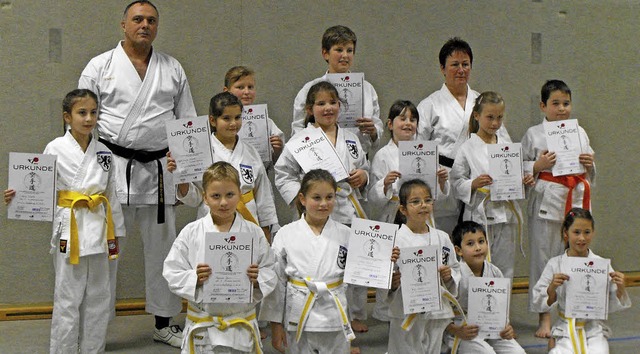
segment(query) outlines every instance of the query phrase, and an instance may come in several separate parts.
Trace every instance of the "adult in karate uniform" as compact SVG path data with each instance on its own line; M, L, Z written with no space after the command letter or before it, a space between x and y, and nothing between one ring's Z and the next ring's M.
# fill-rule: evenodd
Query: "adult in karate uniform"
M92 59L83 71L79 80L79 87L93 90L99 96L99 110L98 131L101 139L114 153L114 163L117 169L117 195L122 205L127 230L135 230L137 224L144 245L146 300L146 311L156 315L155 340L179 347L181 342L181 332L177 326L169 326L170 318L180 312L182 308L180 298L170 292L166 281L162 276L162 264L176 237L175 222L175 189L171 174L166 171L166 153L168 149L165 127L165 122L173 119L197 117L188 82L184 71L176 59L154 50L152 44L156 36L159 18L156 6L147 1L133 1L125 10L121 25L125 37L115 48ZM116 265L112 272L112 284L115 284ZM115 287L111 291L115 300ZM121 251L125 242L120 241Z

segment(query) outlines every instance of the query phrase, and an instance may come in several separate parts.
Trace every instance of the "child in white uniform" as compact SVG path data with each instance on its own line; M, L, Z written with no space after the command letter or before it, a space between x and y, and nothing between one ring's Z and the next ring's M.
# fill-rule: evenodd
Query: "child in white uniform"
M580 207L591 210L590 197L596 174L594 159L594 152L589 143L589 139L583 128L579 127L581 150L580 161L588 172L581 175L553 176L551 171L556 161L556 153L548 150L543 124L541 123L528 129L522 141L523 155L526 170L531 171L536 179L536 184L531 190L528 200L529 217L528 222L530 249L530 262L529 284L536 284L549 259L562 253L564 249L563 241L556 236L560 233L562 219L571 207ZM562 80L549 80L542 86L540 108L544 112L546 121L556 121L570 119L572 107L571 90ZM535 335L542 338L551 336L551 315L545 312L539 314L539 325ZM532 291L534 286L529 286L529 310L533 312Z
M562 273L562 262L569 257L578 257L601 258L592 252L589 247L592 240L595 235L594 220L589 211L581 208L572 208L568 213L562 224L561 233L566 249L563 254L550 259L533 290L533 306L539 312L548 312L556 305L561 316L553 326L551 332L552 337L555 341L555 347L551 349L550 354L593 353L609 353L607 338L611 333L602 320L568 318L564 316L566 302L564 281L570 280L568 275ZM625 277L623 273L615 271L610 267L609 272L611 283L609 287L609 313L631 307L631 302L625 288Z
M503 278L502 272L497 267L486 260L488 246L483 226L473 221L464 221L454 228L452 239L457 255L461 257L461 279L458 290L458 300L462 309L466 314L468 307L469 277L480 277ZM479 329L477 325L467 324L463 314L456 317L455 322L450 324L447 328L447 342L452 349L452 353L489 354L525 354L524 350L514 338L516 337L513 327L509 324L500 332L501 339L483 339L477 337Z
M443 310L405 316L403 309L402 290L399 271L393 274L392 286L387 299L389 306L390 324L388 350L388 354L435 353L440 353L444 330L454 317L453 309L447 297L456 296L460 277L460 265L454 253L454 247L446 233L431 227L427 223L433 211L433 201L429 187L423 181L415 179L403 183L399 192L400 205L399 210L406 220L399 229L396 238L396 245L402 254L403 248L433 245L438 245L442 254L441 264L438 269L444 292L442 296L443 304Z
M51 250L55 272L55 285L51 326L50 353L104 353L110 311L110 299L109 258L114 259L117 255L117 237L125 236L124 218L115 191L114 169L111 151L92 136L97 120L97 97L91 90L77 89L67 94L63 102L63 118L69 129L63 137L56 138L45 147L44 154L57 155L57 176L56 187L58 202L54 217ZM4 199L7 204L15 197L15 190L5 190ZM72 228L77 225L77 232L73 232ZM71 225L73 216L76 225Z
M511 139L505 129L501 129L504 115L505 105L501 96L494 92L483 92L476 100L469 122L469 139L463 143L458 152L451 173L452 183L455 197L464 203L463 220L472 220L486 225L490 250L488 259L501 270L504 276L512 279L515 260L516 238L522 227L522 213L517 202L509 201L490 201L489 187L492 183L492 178L489 174L489 156L487 148L488 144L511 143ZM528 185L533 184L533 177L527 173L523 178L523 184ZM499 133L503 131L504 135Z
M259 227L243 218L236 210L236 205L240 199L240 185L238 171L227 162L215 162L203 175L204 201L209 206L210 214L189 224L181 231L173 245L164 263L163 274L169 285L171 291L189 301L181 353L261 353L261 345L255 308L262 298L272 292L277 282L275 270L275 259L267 241ZM209 232L246 232L256 234L258 241L255 247L256 261L247 268L247 275L254 287L253 300L247 304L211 303L203 302L202 286L215 270L215 265L204 263L205 234Z

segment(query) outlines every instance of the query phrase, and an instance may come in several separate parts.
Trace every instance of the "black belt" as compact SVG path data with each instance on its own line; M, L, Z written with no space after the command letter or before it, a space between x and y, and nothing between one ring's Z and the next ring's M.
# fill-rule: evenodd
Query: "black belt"
M440 154L439 157L439 164L447 167L452 168L454 163L454 159L452 159L446 156Z
M155 151L148 151L125 148L107 141L99 137L99 141L105 145L115 154L123 158L128 159L126 170L127 196L127 205L129 205L130 184L131 178L131 169L133 160L143 163L148 163L154 161L156 161L158 169L158 203L157 224L163 224L165 220L164 205L164 191L163 170L161 162L159 160L164 157L165 157L169 149L167 148Z

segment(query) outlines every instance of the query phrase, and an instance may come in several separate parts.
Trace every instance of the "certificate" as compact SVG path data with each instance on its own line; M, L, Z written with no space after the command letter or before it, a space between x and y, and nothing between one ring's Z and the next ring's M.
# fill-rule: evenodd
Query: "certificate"
M300 134L296 135L296 139L290 139L285 146L292 154L305 173L313 169L324 169L331 173L337 182L344 180L349 176L348 171L340 159L335 148L324 133L321 128L313 128L304 130L305 134Z
M575 119L555 121L550 122L545 120L543 124L545 132L548 150L556 154L556 162L552 169L553 176L558 176L574 174L581 174L585 172L585 168L579 161L579 156L582 152L580 138L578 121Z
M403 310L405 315L416 313L437 311L442 309L440 276L438 270L440 256L439 255L439 246L431 245L432 246L402 248L400 257L398 263L401 274L401 288L403 304Z
M333 84L337 90L341 101L338 123L339 127L344 128L352 128L357 127L357 119L363 117L363 108L364 102L363 97L364 77L364 73L338 73L334 74L325 74L326 80Z
M203 285L203 302L208 303L250 303L253 296L253 287L247 275L247 269L254 261L254 246L258 244L252 233L219 233L211 232L205 234L204 262L211 267L212 273L207 281Z
M51 155L10 152L9 161L8 184L8 189L12 189L16 191L15 197L8 206L8 219L42 221L53 221L53 217L56 206L56 156Z
M364 286L385 289L390 289L391 285L391 277L393 270L393 263L391 260L398 225L381 222L365 219L353 218L351 226L351 231L349 239L348 255L344 275L344 282Z
M176 184L193 182L202 180L203 173L213 162L213 151L211 145L211 133L207 115L192 119L185 119L171 120L166 122L166 127L169 149L173 158L176 160L177 169L173 172Z
M521 143L510 143L508 144L491 144L487 145L489 156L489 174L492 178L491 191L491 201L515 200L524 199L523 170L522 153Z
M242 116L242 125L238 135L242 141L243 141L254 147L258 152L263 162L271 162L271 149L269 141L271 133L268 128L268 110L266 104L259 104L244 106Z
M432 192L432 198L437 200L437 195L439 190L437 180L437 172L439 167L438 162L438 150L437 143L433 141L425 141L416 140L412 141L398 141L399 159L399 171L402 175L402 181L407 181L411 179L421 179L429 186Z
M609 275L610 263L610 259L577 257L565 257L561 266L562 272L571 278L564 283L566 300L565 309L565 317L572 318L607 320L610 279Z
M500 339L500 332L504 330L508 322L510 304L511 286L511 280L507 278L470 277L468 285L468 306L467 323L480 326L478 336L487 339Z

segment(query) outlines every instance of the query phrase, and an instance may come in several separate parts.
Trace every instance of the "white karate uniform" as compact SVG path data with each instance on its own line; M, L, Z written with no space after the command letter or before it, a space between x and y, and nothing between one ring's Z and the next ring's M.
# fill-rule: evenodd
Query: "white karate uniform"
M516 239L520 225L518 220L522 220L522 213L517 201L510 202L506 201L490 201L489 195L478 190L474 191L471 188L472 181L480 175L489 173L489 155L486 143L474 133L460 148L451 171L451 179L453 187L453 193L455 197L465 203L463 220L472 220L485 225L490 246L491 262L497 266L507 278L513 278L515 260ZM498 143L512 143L509 134L503 135L498 130ZM485 189L491 189L488 185Z
M237 143L233 150L230 150L221 143L213 133L211 139L212 147L214 155L214 162L221 161L226 161L235 167L240 176L241 192L243 194L253 191L254 199L245 204L247 208L258 222L260 227L265 227L278 224L278 220L271 185L259 154L255 148L238 139ZM193 206L198 208L198 219L210 213L207 205L203 203L203 192L202 181L190 184L188 193L183 197L178 197L179 200L183 201L186 205Z
M177 295L189 301L189 305L214 317L220 316L225 318L242 317L254 312L259 302L273 291L278 281L275 271L275 259L267 241L262 231L259 227L243 218L237 211L235 218L229 232L247 232L257 235L259 242L255 245L256 263L259 267L258 280L259 287L254 290L252 302L247 304L209 303L203 303L203 291L201 286L197 286L197 280L196 268L198 263L204 263L205 234L209 232L220 232L210 216L204 217L190 223L182 229L164 263L163 275L166 279L171 290ZM212 346L215 352L231 349L242 352L253 353L255 344L251 331L244 325L237 324L222 330L214 326L197 331L198 338L193 341L196 347ZM182 353L189 354L188 335L194 325L193 321L187 316L184 331ZM258 337L260 337L257 320L253 319L249 321ZM214 273L217 266L212 264L211 268Z
M411 328L407 331L403 330L401 326L405 316L403 308L402 291L402 285L394 291L390 291L386 300L389 304L389 314L391 318L390 324L388 350L388 354L433 353L439 353L443 342L443 333L446 327L454 317L453 309L449 301L443 296L442 301L442 310L418 314ZM396 246L400 248L401 255L404 248L435 245L440 247L442 254L441 265L448 265L451 269L452 280L443 286L455 297L458 292L458 285L461 279L460 264L456 257L454 247L446 233L432 227L427 234L415 234L403 223L396 236Z
M78 229L79 251L80 258L77 265L71 264L69 258L71 243L70 236L71 208L56 206L51 243L51 250L55 272L54 308L52 317L50 349L51 353L96 353L104 351L110 310L109 265L107 244L106 207L103 203L92 209L81 207L73 208ZM57 155L57 173L56 190L77 192L85 195L104 194L110 202L115 236L125 236L124 221L122 211L115 192L115 170L111 151L95 139L91 140L85 153L69 131L62 137L56 138L45 147L44 154ZM61 246L61 241L67 244L66 248Z
M116 48L95 57L87 64L80 77L78 87L92 90L97 94L99 101L98 131L101 138L124 148L148 151L156 151L168 148L165 123L169 120L195 118L196 114L186 74L177 60L168 55L152 50L146 74L143 81L122 47L121 41ZM171 293L162 275L162 264L176 236L175 223L175 188L172 176L166 169L166 158L159 159L162 165L164 190L165 224L157 224L158 180L158 169L157 162L142 163L134 160L132 164L130 186L127 192L126 167L128 160L114 154L113 159L118 172L116 177L118 197L123 207L127 229L132 230L139 227L144 246L145 268L146 311L158 316L170 317L178 314L182 308L180 298ZM112 302L116 300L115 291L117 262L111 262ZM121 238L119 246L122 255L125 247L125 239Z
M329 217L320 235L315 235L303 217L282 227L273 242L272 248L277 260L278 285L272 294L264 299L261 310L261 320L282 323L288 333L288 346L292 353L308 353L307 349L316 349L321 353L338 352L349 353L349 343L343 334L341 317L331 294L336 294L346 312L348 307L345 294L346 284L342 284L323 294L318 293L313 307L309 309L309 314L299 343L295 341L295 333L303 307L305 298L309 292L309 288L295 285L290 282L291 279L299 280L310 278L312 282L329 284L343 279L346 262L350 229ZM314 332L321 332L334 335L335 340L327 341L315 341Z
M376 128L378 138L372 142L370 135L361 133L358 127L350 128L344 128L357 136L366 154L372 154L375 149L379 144L383 133L383 125L380 119L380 111L377 94L374 88L368 81L364 80L363 91L363 117L371 118ZM291 135L292 137L304 129L304 122L307 114L305 108L305 103L309 89L315 84L322 81L326 81L326 76L323 76L306 83L296 96L293 105L293 119L291 127Z
M471 340L461 340L459 344L457 353L462 354L469 353L474 354L478 353L485 354L525 354L524 350L515 339L505 340L507 339L484 339L476 337ZM469 278L476 276L463 259L460 263L461 277L457 296L459 304L466 313L468 309L468 288ZM503 275L499 268L485 260L481 277L503 278ZM446 333L446 340L449 347L453 347L454 338L450 333ZM463 320L462 316L456 316L455 321L456 325L460 325Z
M549 306L547 303L548 297L547 290L549 285L553 279L554 274L562 272L561 263L568 257L565 251L564 253L558 256L551 258L546 265L540 278L533 289L533 301L534 311L539 312L549 312L556 306L560 312L564 313L566 300L565 286L561 285L556 290L557 297L556 302ZM611 330L601 320L579 319L575 320L585 322L584 329L586 333L586 340L588 353L609 353L607 338L611 335ZM574 353L571 343L569 326L567 320L560 317L553 326L551 333L552 337L556 338L556 346L548 353L555 354ZM618 311L631 307L631 301L626 291L620 300L617 296L617 285L611 282L609 288L609 313ZM590 258L602 258L595 254L590 250L588 256ZM609 267L609 272L613 272L613 268Z
M569 188L557 183L540 179L535 175L535 186L529 188L528 203L528 229L530 256L529 284L536 284L547 262L553 257L561 254L564 250L564 243L561 237L561 225L565 215L565 206L568 194ZM525 171L533 174L533 165L543 151L548 150L543 124L539 124L528 129L522 140L523 159ZM579 183L574 189L572 195L572 207L583 207L584 183ZM579 127L581 149L586 153L594 153L589 143L589 139L583 128ZM587 177L591 187L595 185L596 170L594 165ZM532 294L533 286L529 286L529 310L533 312Z

